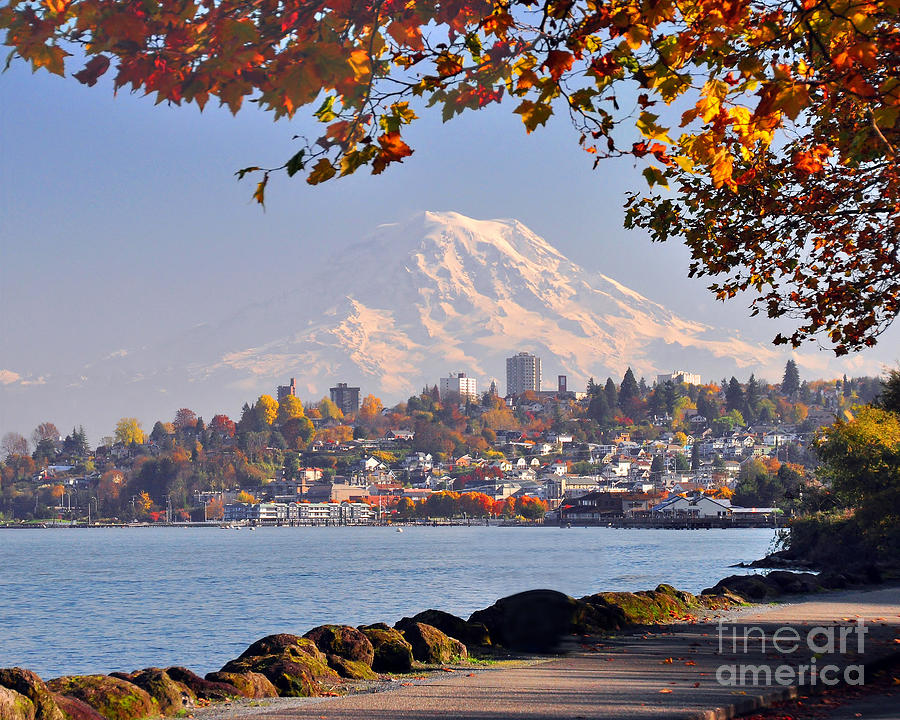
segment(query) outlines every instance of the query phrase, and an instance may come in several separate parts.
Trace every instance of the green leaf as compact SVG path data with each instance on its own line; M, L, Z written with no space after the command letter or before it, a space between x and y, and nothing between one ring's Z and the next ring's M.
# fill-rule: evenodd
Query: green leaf
M323 102L322 104L314 114L318 118L320 122L329 122L335 119L338 116L333 111L333 107L335 100L335 96L328 96Z
M642 174L646 179L650 187L657 185L668 189L668 182L663 172L653 166L649 166L643 170Z
M305 149L300 149L295 155L290 158L286 164L286 171L289 177L293 177L298 171L304 168L303 158L305 154Z

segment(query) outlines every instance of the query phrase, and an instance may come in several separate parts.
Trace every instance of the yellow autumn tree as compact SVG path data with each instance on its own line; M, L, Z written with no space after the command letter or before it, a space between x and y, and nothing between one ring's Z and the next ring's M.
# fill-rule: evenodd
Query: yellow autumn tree
M258 399L255 407L261 422L270 426L276 421L278 413L279 404L274 398L266 394L262 394Z
M146 436L142 428L140 421L135 418L122 417L118 422L115 429L115 440L125 445L138 444L143 444Z
M278 424L282 424L294 418L304 417L304 410L302 402L296 396L288 395L277 405L277 420Z

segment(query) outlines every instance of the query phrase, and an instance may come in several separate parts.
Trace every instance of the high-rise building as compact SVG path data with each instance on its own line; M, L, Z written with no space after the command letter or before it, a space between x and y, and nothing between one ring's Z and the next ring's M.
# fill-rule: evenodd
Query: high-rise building
M342 411L344 415L356 414L359 409L359 399L360 387L348 387L347 383L337 383L337 386L330 388L330 393L331 401Z
M439 391L442 399L454 394L461 399L468 397L473 399L477 398L477 390L475 378L468 377L464 372L453 373L451 372L448 377L442 377L439 381Z
M507 395L518 395L530 390L536 392L541 390L541 358L526 352L520 352L506 360L506 375Z
M296 390L295 379L291 377L289 385L278 386L277 391L277 399L280 404L287 396L296 396Z

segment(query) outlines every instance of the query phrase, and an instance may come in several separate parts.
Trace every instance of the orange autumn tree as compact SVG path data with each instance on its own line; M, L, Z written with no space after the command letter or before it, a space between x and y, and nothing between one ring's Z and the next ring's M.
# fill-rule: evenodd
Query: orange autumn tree
M73 76L90 86L111 69L114 86L152 94L158 102L205 104L214 98L236 113L247 99L281 119L305 109L322 125L317 137L302 142L279 167L239 170L257 177L256 198L261 204L272 173L301 174L314 184L367 167L376 174L413 153L403 134L425 107L437 107L445 119L507 99L530 133L556 115L570 119L585 150L596 158L630 156L641 160L652 193L629 198L626 225L648 229L657 242L678 237L692 250L691 275L715 278L710 287L720 299L750 291L755 312L796 316L797 330L774 341L794 345L825 332L838 355L872 344L900 310L900 267L898 235L897 119L900 112L900 35L896 24L900 0L398 0L11 0L0 12L7 45L34 67L64 75L69 57L79 68Z

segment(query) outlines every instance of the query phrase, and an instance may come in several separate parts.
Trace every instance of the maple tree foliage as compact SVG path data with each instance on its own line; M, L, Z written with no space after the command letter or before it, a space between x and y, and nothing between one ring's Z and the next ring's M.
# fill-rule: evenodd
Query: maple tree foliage
M714 277L711 289L723 300L745 290L754 295L753 311L798 318L798 330L775 341L795 344L825 333L838 355L872 344L900 310L896 148L900 94L898 0L383 0L11 0L0 12L7 45L33 66L63 75L69 54L87 58L74 77L90 86L112 69L115 86L155 95L158 102L205 104L214 98L236 113L248 99L280 119L307 107L323 129L278 168L246 167L237 174L258 176L255 197L261 204L272 172L303 173L312 185L368 167L376 174L413 153L402 135L421 107L439 107L444 119L509 98L529 133L557 114L570 118L585 150L596 158L628 156L641 160L649 187L673 187L669 194L634 195L627 203L626 225L648 228L654 240L683 239L692 251L691 275Z

